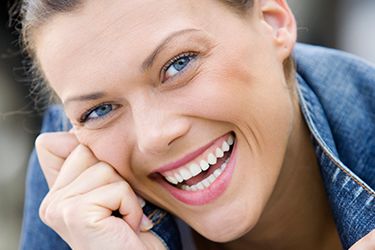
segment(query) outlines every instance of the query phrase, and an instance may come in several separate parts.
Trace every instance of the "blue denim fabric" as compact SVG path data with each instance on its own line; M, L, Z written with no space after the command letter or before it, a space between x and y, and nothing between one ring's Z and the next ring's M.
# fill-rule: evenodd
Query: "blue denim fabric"
M355 57L342 52L304 45L298 45L295 51L300 102L305 119L310 129L327 194L330 201L334 217L344 249L346 249L375 228L375 205L374 200L375 194L374 190L375 184L375 67Z
M375 194L374 190L375 184L375 68L367 63L353 56L340 52L323 48L298 44L293 54L296 59L298 90L302 112L311 132L312 141L334 217L344 249L348 248L375 228ZM41 201L48 189L34 152L31 156L27 178L23 228L21 243L21 249L69 249L62 239L40 221L38 214L38 208ZM154 228L154 232L172 249L182 249L179 234L172 218L161 211L156 209L149 204L145 209L145 213L156 214L156 219L163 217L160 223ZM45 116L43 132L52 131L67 130L70 126L64 118L60 107L54 106L49 109Z

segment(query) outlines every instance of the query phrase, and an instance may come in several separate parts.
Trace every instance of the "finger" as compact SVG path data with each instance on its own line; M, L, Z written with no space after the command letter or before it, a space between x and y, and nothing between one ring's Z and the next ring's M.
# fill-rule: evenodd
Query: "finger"
M47 178L47 182L50 187L52 186L65 160L68 156L74 149L79 143L77 139L73 134L65 132L59 132L55 133L46 133L39 135L35 142L36 149L41 167L44 174Z
M98 162L85 170L75 179L69 184L63 188L58 191L60 192L64 192L65 196L70 196L80 194L84 194L89 192L102 186L108 185L108 184L116 182L124 181L124 179L118 174L114 168L106 163L102 162Z
M153 222L144 214L143 213L140 227L140 231L142 232L146 232L150 230L153 226ZM146 201L141 197L137 194L136 194L138 202L138 203L142 209L146 205Z
M112 183L94 190L84 195L84 199L88 202L96 205L105 209L97 210L96 216L98 220L111 216L113 211L117 211L118 210L125 222L136 232L140 232L140 224L142 220L143 212L138 202L136 195L128 183L124 181L119 181L121 182Z
M153 226L153 222L144 214L143 213L140 225L140 231L142 232L146 232L150 230Z
M51 189L56 190L60 189L75 180L79 176L87 169L98 162L97 158L94 155L89 148L81 144L79 144L72 152L67 158L63 164L54 184Z
M140 196L136 194L138 202L138 204L139 204L142 209L146 204L145 200Z
M370 250L375 249L375 229L371 231L371 232L361 239L350 248L349 250Z

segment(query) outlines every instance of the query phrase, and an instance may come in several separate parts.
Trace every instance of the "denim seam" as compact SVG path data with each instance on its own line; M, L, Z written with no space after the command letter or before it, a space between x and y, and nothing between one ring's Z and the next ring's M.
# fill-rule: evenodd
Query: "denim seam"
M322 153L332 161L334 165L340 169L342 171L352 180L359 185L370 195L374 197L375 197L375 192L368 188L362 183L354 176L344 168L337 162L336 163L336 159L331 156L320 143L319 140L318 141L316 137L316 140L321 148L322 149Z
M375 193L372 189L368 187L363 183L362 183L353 175L342 166L341 165L333 155L332 157L332 153L328 147L320 136L315 127L311 119L307 105L305 102L303 95L298 85L297 84L297 89L303 113L305 114L307 119L307 123L314 137L314 138L321 148L323 153L331 160L336 167L337 167L353 180L355 182L359 185L370 195L374 197L375 197ZM300 78L300 75L296 77Z

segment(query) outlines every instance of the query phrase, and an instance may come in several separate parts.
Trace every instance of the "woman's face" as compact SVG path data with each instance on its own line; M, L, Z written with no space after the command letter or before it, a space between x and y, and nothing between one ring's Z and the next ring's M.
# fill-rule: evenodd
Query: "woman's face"
M87 1L84 7L78 11L56 15L40 28L35 35L36 53L46 77L62 101L80 142L88 146L100 160L110 163L132 186L137 193L180 217L205 237L215 241L227 241L238 237L255 226L274 188L282 165L293 123L293 110L292 99L284 77L282 62L289 54L294 41L282 27L289 15L285 7L274 1L262 1L262 6L257 4L251 15L241 16L216 0L195 1L151 0L123 1L117 0L109 4L105 1Z

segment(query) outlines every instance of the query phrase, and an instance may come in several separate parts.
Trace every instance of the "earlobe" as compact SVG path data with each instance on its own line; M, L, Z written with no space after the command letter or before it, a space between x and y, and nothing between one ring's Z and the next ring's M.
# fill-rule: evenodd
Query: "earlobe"
M276 46L278 46L281 50L282 55L286 54L289 55L296 41L296 24L294 16L285 0L260 0L260 8L263 19L268 26L272 29L274 41Z

